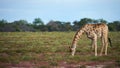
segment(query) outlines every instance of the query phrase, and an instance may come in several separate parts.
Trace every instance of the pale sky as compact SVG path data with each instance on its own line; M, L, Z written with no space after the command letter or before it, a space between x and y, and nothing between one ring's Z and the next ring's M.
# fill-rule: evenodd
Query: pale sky
M41 18L43 22L47 23L51 20L56 20L63 21L68 22L66 21L72 22L76 20L78 20L78 21L82 18L86 18L84 17L95 19L104 19L108 21L109 22L113 21L118 20L120 21L120 0L0 0L0 19L4 19L8 21L9 22L11 22L17 20L23 19L28 21L29 22L33 22L34 19L39 17L40 18Z

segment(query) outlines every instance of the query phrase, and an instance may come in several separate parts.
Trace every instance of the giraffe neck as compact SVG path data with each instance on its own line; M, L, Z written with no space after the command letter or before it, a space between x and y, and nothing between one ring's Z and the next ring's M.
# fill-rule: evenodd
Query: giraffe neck
M71 48L76 48L76 45L77 43L84 31L85 30L81 29L80 30L79 29L77 33L76 33L72 42L72 44Z

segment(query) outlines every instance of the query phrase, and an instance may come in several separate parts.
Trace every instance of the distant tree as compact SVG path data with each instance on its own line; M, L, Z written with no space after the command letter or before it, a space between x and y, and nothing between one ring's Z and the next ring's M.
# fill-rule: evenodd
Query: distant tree
M81 27L78 25L79 21L74 21L73 24L72 29L75 31Z
M0 19L0 23L8 23L7 20L2 19L1 21Z
M107 21L103 19L99 19L97 20L101 23L107 23Z
M18 32L25 31L23 32L28 31L35 31L33 27L31 26L29 25L31 24L27 24L29 23L25 20L20 20L12 22L11 26L13 26L15 30L16 31Z
M61 22L61 28L60 26L62 32L63 31L72 31L73 29L73 25L72 27L71 22Z
M82 19L81 19L79 23L80 23L81 26L88 23L92 23L92 19L88 18L84 18Z
M99 21L94 19L93 18L93 23L99 23Z
M5 26L8 22L6 20L2 19L1 21L0 19L0 31L4 31L4 28Z
M115 27L114 23L108 23L109 30L112 31L116 31L116 25Z
M62 22L58 21L55 21L51 20L47 25L49 31L60 31L62 26Z
M19 32L23 30L19 27L23 27L22 26L27 24L28 22L25 20L17 20L19 21L14 21L13 24L13 26L17 32Z
M37 26L42 25L44 25L44 22L39 18L35 18L33 22L33 24Z
M69 31L73 30L75 31L79 29L79 28L85 24L92 23L106 23L108 26L110 31L120 31L120 21L115 21L108 23L106 20L102 19L98 19L84 18L80 19L80 21L74 21L72 26L70 22L52 21L54 20L49 21L45 26L44 23L40 18L35 18L33 22L31 23L29 23L25 20L19 20L11 22L8 22L5 20L4 19L0 20L0 31L5 32L12 32L19 31L17 32L24 31L33 31L31 32L36 31Z
M25 20L20 20L12 22L17 25L25 25L29 23Z
M83 18L79 21L75 21L73 22L74 26L73 24L73 30L76 30L83 26L85 24L89 23L93 23L93 20L90 18Z
M0 27L4 27L6 23L9 23L5 20L3 19L1 20L0 21Z
M115 24L116 22L117 28L116 26L117 31L120 31L120 21L114 21Z
M112 31L120 31L120 21L114 21L110 23L108 23L109 30Z
M93 20L90 18L85 18L81 19L78 23L78 24L80 27L84 25L84 24L93 23Z
M33 26L35 30L36 29L38 31L42 31L47 30L45 24L44 26L44 22L39 18L35 18L33 22Z

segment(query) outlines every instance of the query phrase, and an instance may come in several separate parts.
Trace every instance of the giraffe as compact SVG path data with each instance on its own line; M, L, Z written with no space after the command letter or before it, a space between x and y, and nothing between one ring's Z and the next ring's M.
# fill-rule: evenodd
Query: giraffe
M91 38L92 44L92 50L94 47L95 52L95 56L97 56L97 38L101 38L102 45L100 53L100 55L101 57L104 49L105 47L105 55L107 55L107 54L108 40L110 43L110 47L111 45L112 47L110 38L108 38L108 26L107 25L103 23L98 23L100 24L86 24L79 29L76 33L72 42L72 46L71 44L70 49L72 56L74 56L76 50L76 46L78 41L83 33L85 33L90 40Z

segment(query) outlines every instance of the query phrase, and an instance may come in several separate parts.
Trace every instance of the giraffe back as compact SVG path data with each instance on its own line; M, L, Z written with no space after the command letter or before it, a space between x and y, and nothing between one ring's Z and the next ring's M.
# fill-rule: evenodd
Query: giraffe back
M106 34L108 34L108 26L106 24L102 23L98 24L88 24L84 25L84 31L90 39L93 35L94 32L97 36L97 37L101 37Z

